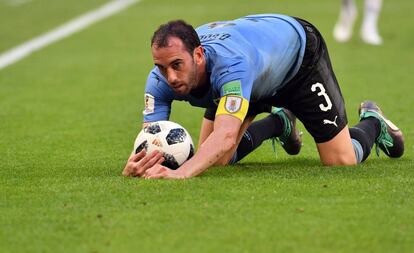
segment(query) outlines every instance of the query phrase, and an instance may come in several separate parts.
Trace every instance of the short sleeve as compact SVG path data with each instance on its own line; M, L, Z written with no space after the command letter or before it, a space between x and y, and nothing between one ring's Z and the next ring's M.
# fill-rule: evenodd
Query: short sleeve
M234 58L230 59L224 59L219 66L221 65L220 69L216 68L216 87L220 95L220 101L217 110L216 115L231 115L243 121L247 114L253 85L253 78L247 62L241 58Z
M171 105L173 98L173 96L168 86L153 70L149 75L147 79L144 98L145 106L143 113L144 118L144 122L151 122L163 120L168 120L170 115L171 109Z

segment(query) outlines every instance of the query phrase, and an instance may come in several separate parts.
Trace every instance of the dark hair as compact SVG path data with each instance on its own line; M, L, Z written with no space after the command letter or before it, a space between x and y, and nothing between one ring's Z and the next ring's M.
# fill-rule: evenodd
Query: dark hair
M191 25L182 20L174 20L164 24L160 25L160 26L154 33L151 40L151 46L155 45L158 47L168 47L168 42L170 37L176 37L180 39L183 43L187 51L192 54L195 48L201 45L198 35L194 29Z

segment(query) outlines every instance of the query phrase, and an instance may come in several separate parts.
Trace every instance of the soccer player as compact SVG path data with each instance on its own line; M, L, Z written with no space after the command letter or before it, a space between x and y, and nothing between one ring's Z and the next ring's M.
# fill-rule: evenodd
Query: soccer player
M381 9L382 4L382 0L365 0L364 16L360 32L361 39L366 43L373 45L382 45L382 39L378 32L378 19ZM335 39L339 42L345 42L349 41L352 36L353 31L353 27L357 16L357 9L354 0L342 0L340 13L339 18L335 26L333 34Z
M315 140L321 161L325 165L354 165L366 160L374 143L390 157L400 157L404 150L403 136L400 130L386 118L374 102L368 101L361 103L359 110L360 123L348 129L344 101L329 59L327 48L321 35L313 25L301 19L275 14L263 14L246 16L235 20L208 23L194 30L192 26L181 20L172 21L160 26L153 36L151 42L152 55L155 66L149 74L146 84L144 123L162 120L168 120L173 99L188 101L191 105L206 108L205 114L201 124L199 147L195 155L176 170L171 170L161 165L163 158L161 153L155 151L149 154L144 151L131 155L123 171L123 175L150 178L186 178L198 175L213 165L234 164L255 149L265 140L271 138L278 138L287 153L292 155L299 154L301 146L301 137L296 127L296 117L301 121ZM254 117L261 112L271 112L266 118L253 122Z

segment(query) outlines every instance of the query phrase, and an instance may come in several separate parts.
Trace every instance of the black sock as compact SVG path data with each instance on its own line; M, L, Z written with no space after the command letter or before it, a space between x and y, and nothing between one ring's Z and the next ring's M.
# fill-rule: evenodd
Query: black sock
M270 114L269 116L260 120L253 122L246 131L243 136L237 148L235 156L231 163L235 163L235 162L239 161L254 150L261 145L264 140L274 137L277 137L281 135L283 130L283 122L281 118L277 115Z
M349 130L351 138L356 140L361 144L363 151L363 157L361 162L365 160L368 157L377 137L378 137L379 134L381 129L380 121L377 119L373 117L369 117L359 122L358 124L351 128Z

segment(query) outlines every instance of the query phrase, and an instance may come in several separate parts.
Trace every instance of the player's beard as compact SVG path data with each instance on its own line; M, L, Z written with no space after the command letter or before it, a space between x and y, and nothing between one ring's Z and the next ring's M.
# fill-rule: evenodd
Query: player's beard
M187 81L182 83L182 85L178 88L180 89L175 89L175 93L176 92L183 95L189 94L190 92L198 87L198 81L197 83L198 76L197 65L193 58L193 62L192 66L193 66L189 71Z
M197 74L198 74L196 61L193 58L193 68L189 76L190 76L189 79L189 83L190 91L196 88L197 88L198 84L197 83Z

